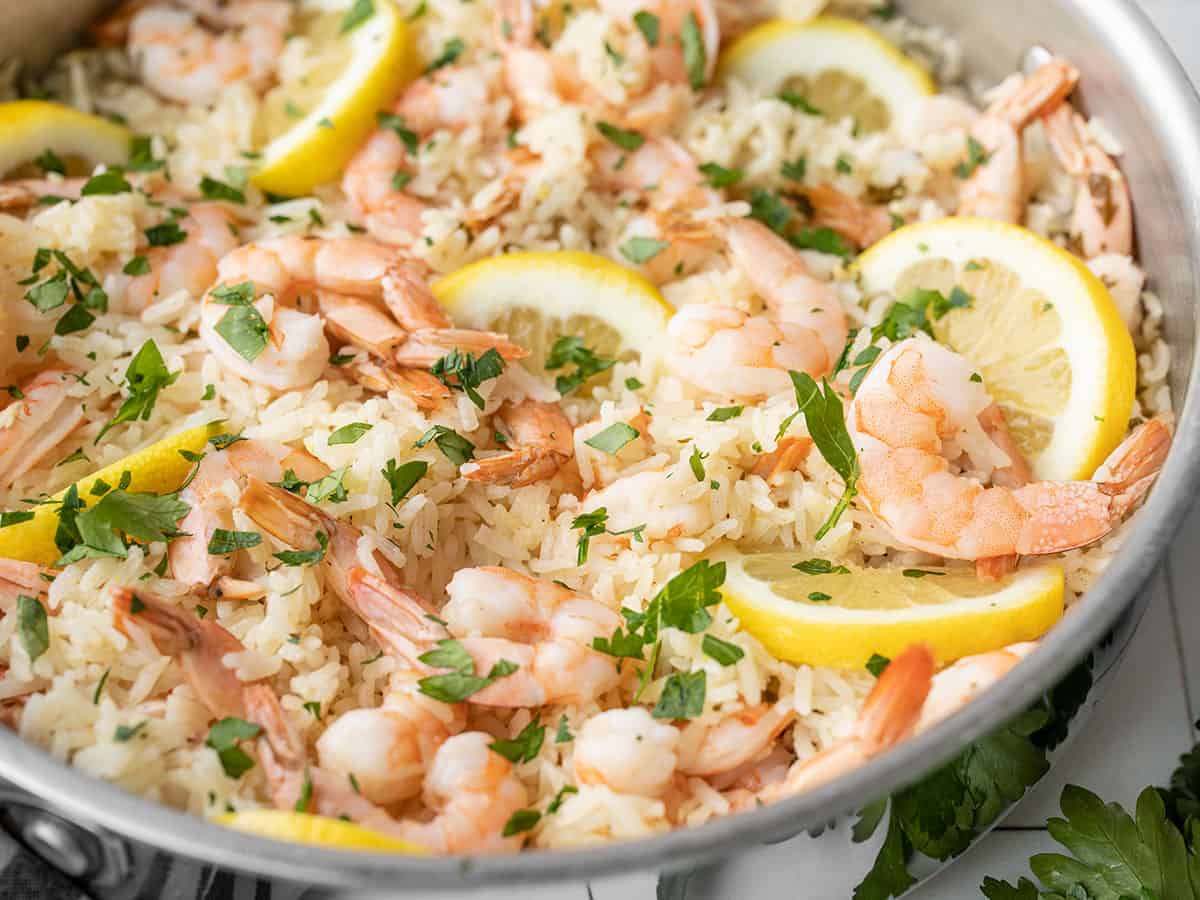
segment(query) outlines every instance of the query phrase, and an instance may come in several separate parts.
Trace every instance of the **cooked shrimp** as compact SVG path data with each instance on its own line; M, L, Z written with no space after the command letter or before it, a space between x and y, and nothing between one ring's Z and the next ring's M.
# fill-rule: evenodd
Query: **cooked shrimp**
M161 654L174 658L180 665L188 684L214 718L243 717L244 710L242 695L243 684L223 660L225 655L245 650L240 641L212 619L200 619L194 613L175 608L147 591L115 586L111 591L115 627L128 637L145 636Z
M472 481L516 487L522 487L554 477L571 458L574 452L573 427L558 405L529 399L506 407L497 414L508 432L508 442L513 448L507 452L469 462L460 467L460 474Z
M1132 202L1127 182L1121 170L1092 134L1085 119L1066 103L1042 117L1050 145L1062 165L1078 182L1071 231L1079 237L1083 256L1088 259L1110 253L1128 257L1133 253L1133 219Z
M80 200L82 189L87 179L77 177L67 178L48 178L17 179L0 182L0 211L12 213L25 213L44 199L58 197L70 200Z
M280 0L236 0L226 5L207 4L204 12L164 5L151 5L138 10L128 22L128 50L139 68L143 82L165 98L184 104L213 105L234 83L244 83L261 92L271 83L291 25L292 5Z
M185 291L192 297L201 297L217 278L219 261L239 245L236 233L237 218L229 206L219 203L197 203L187 207L187 216L179 221L179 226L186 234L184 241L165 247L150 247L145 254L149 269L146 274L129 278L124 290L127 309L133 312L141 312L153 302L181 290Z
M19 478L39 464L48 454L84 422L84 412L79 403L70 399L66 382L75 374L66 368L49 368L22 382L19 387L19 396L0 412L0 485L10 486Z
M714 725L692 722L683 728L679 752L679 770L685 774L705 777L730 772L741 767L760 761L769 755L778 737L794 720L796 714L788 703L778 702L771 704L762 703L726 717Z
M52 570L27 562L3 558L0 558L0 610L7 611L11 609L20 595L38 597L45 594L49 583L53 578Z
M751 315L735 309L713 305L686 306L672 318L668 330L671 343L667 358L669 366L679 375L701 389L713 389L712 372L723 373L718 385L723 393L747 397L766 396L790 389L789 369L819 377L829 372L842 352L847 335L846 319L839 300L830 287L809 274L799 253L762 224L750 219L734 219L724 227L733 262L745 275L767 306L767 315Z
M524 839L519 835L503 837L504 827L512 815L529 804L528 793L508 760L488 748L493 736L479 732L469 732L449 738L438 748L424 781L422 795L423 804L436 814L430 822L401 822L397 834L442 854L499 852L519 849Z
M770 803L819 787L862 766L883 752L893 747L913 732L929 692L934 671L934 659L931 651L923 645L915 645L890 662L866 700L851 735L807 760L793 764L784 781L766 786L759 796L762 801Z
M720 50L721 40L720 20L714 0L604 0L600 0L599 8L611 18L622 23L631 23L638 12L648 12L658 18L660 31L657 45L649 48L655 80L685 85L693 80L683 51L686 45L685 26L690 25L698 29L704 54L702 76L705 84L712 80Z
M411 174L413 163L405 144L393 128L381 127L370 136L347 166L342 181L342 188L370 234L379 240L399 246L409 246L423 230L422 215L429 205L397 186L397 176ZM492 106L492 86L482 68L454 66L440 69L421 78L406 89L391 111L404 120L405 126L422 139L440 129L459 130L479 121L480 114Z
M637 151L627 152L608 142L596 145L589 154L594 168L592 181L598 189L636 193L648 210L633 220L622 238L647 237L666 242L668 246L642 265L643 272L657 284L673 280L709 261L719 246L710 229L698 226L691 220L697 211L717 207L724 201L721 192L709 187L692 155L673 139L661 137L647 139Z
M671 787L678 764L677 751L681 733L674 725L654 719L648 710L640 706L627 709L614 709L601 712L587 719L576 736L572 763L576 781L582 785L603 785L618 793L658 798Z
M494 347L510 360L524 353L501 336L485 332L455 331L422 279L400 262L394 248L363 238L311 239L292 234L240 247L219 261L219 285L205 297L200 332L207 347L221 363L240 376L282 391L305 387L319 378L327 365L329 348L321 318L290 307L304 291L318 291L321 305L339 337L353 336L359 346L381 348L394 356L389 362L404 366L426 367L454 347L478 351ZM254 359L247 359L220 334L217 327L231 309L219 292L250 282L258 298L252 303L270 329L270 340ZM375 331L385 319L381 310L374 316L364 314L363 300L384 304L394 317L389 332ZM369 329L363 332L354 330L356 325Z
M266 532L290 546L305 550L318 550L323 546L317 535L323 535L327 543L322 561L330 589L345 603L351 602L350 579L351 570L360 565L358 545L363 533L352 524L342 521L280 487L268 483L257 477L250 476L240 498L239 507ZM382 554L375 552L371 558L387 578L399 582L401 573Z
M975 368L958 354L925 338L913 338L892 346L879 358L850 405L847 424L863 471L858 485L861 498L887 529L905 545L947 558L971 559L1056 553L1085 546L1106 536L1148 491L1170 445L1170 430L1158 419L1142 424L1108 458L1095 481L1035 482L1014 488L997 485L985 488L976 478L951 473L950 462L965 454L980 471L995 463L995 445L981 433L980 415L992 405L982 385L970 380Z
M178 527L185 535L169 543L168 552L173 579L189 585L206 587L233 573L236 555L212 556L207 548L216 529L235 530L232 514L234 501L226 490L229 483L239 485L251 476L270 482L281 481L289 469L302 481L313 483L328 474L329 468L307 452L271 442L258 440L242 440L217 453L209 453L200 463L195 475L180 494L180 499L191 508Z
M351 710L340 715L328 724L316 744L321 767L347 778L353 774L363 797L379 805L390 805L416 796L438 748L449 738L462 732L467 723L466 704L451 704L432 699L418 691L417 677L410 669L402 668L391 675L381 706L376 708Z
M914 733L921 733L960 709L999 680L1036 649L1036 642L1028 642L1008 646L998 651L962 658L934 676L928 696L922 708L920 717L914 729Z
M830 185L824 184L806 190L806 195L813 209L813 220L816 225L831 228L853 243L858 249L864 249L874 244L890 233L895 226L892 216L885 207L872 205L842 192Z
M507 760L487 748L493 737L479 732L453 735L438 746L421 781L424 805L436 813L431 821L400 820L390 816L366 795L354 790L348 774L310 764L302 741L298 738L273 692L264 685L253 685L244 691L248 717L264 729L257 747L275 805L281 809L298 809L331 818L344 816L371 829L419 844L436 853L494 852L519 849L521 838L503 838L502 832L511 815L528 804L528 795ZM366 788L360 774L354 773L359 789Z
M536 40L537 14L533 0L497 0L494 22L494 36L503 58L505 85L516 106L519 119L527 121L565 102L598 99L583 79L572 61L545 48Z
M985 158L975 161L975 169L960 185L959 215L976 216L1017 224L1022 220L1026 200L1022 132L1038 116L1058 106L1073 90L1079 79L1078 71L1065 62L1053 60L1022 80L993 103L970 129L970 136L982 148Z
M622 620L611 609L558 586L499 568L460 569L447 587L449 601L438 614L421 596L357 568L351 575L352 610L371 627L372 633L386 651L403 656L412 666L431 672L418 657L445 639L456 638L475 661L477 675L486 676L495 664L506 659L520 668L470 697L470 703L502 707L536 707L554 703L587 703L616 686L619 677L614 659L591 649L593 638L610 635ZM446 625L436 620L440 614Z

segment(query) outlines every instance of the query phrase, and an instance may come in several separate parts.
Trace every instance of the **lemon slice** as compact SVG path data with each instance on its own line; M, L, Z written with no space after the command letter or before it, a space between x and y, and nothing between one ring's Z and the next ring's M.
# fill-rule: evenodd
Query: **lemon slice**
M876 653L892 659L918 640L927 643L941 663L1041 637L1063 615L1064 573L1058 566L1028 566L997 582L980 581L970 570L922 569L868 569L845 565L848 573L807 574L792 567L807 560L807 555L793 551L744 554L731 549L715 557L726 562L728 572L722 591L726 604L745 628L775 656L794 663L859 669Z
M626 360L637 357L653 363L663 348L666 326L673 309L647 279L601 256L579 251L515 253L481 260L442 279L433 286L435 295L459 327L492 330L507 334L516 343L530 351L526 364L532 371L545 375L545 360L557 337L575 335L602 357Z
M1038 480L1087 480L1125 436L1136 390L1136 356L1130 336L1107 289L1080 260L1056 245L1018 226L983 220L952 218L903 228L872 247L858 259L854 267L867 296L889 293L901 299L918 287L948 293L960 285L973 299L971 308L955 310L934 323L935 337L974 362L991 396L1003 407L1016 441L1027 456Z
M126 471L130 474L129 491L166 493L177 489L195 464L185 458L181 453L197 454L203 452L209 438L221 433L220 423L213 423L176 434L122 459L75 483L80 498L90 505L96 499L91 490L100 482L116 487ZM68 488L56 494L46 502L35 508L33 519L0 529L0 558L14 559L50 566L62 555L53 541L59 521L56 511Z
M374 0L372 15L344 32L349 22L347 11L298 14L297 33L310 42L310 63L303 76L276 86L264 99L258 126L265 144L253 182L265 191L288 196L307 195L318 185L335 179L376 124L376 116L416 74L416 59L406 25L391 0Z
M428 855L428 851L421 846L370 830L346 821L297 812L264 809L239 812L216 817L214 821L231 829L281 841L347 850L391 852L409 855Z
M32 100L19 100L0 104L0 178L14 177L49 149L72 169L82 173L91 171L96 164L117 165L128 162L132 135L128 130L103 118L87 114L58 103Z
M804 98L814 109L834 120L851 116L862 132L886 131L923 98L935 92L935 85L929 73L874 31L855 21L833 17L819 17L805 23L777 20L761 24L737 40L721 57L718 78L740 80L762 94L794 93Z

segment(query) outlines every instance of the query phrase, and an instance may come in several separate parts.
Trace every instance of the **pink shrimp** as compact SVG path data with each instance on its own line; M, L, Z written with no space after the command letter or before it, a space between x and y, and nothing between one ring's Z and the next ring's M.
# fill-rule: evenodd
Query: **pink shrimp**
M9 486L40 463L56 447L84 422L84 414L81 406L68 396L68 380L76 373L64 368L49 368L20 383L17 398L0 412L0 485Z
M970 379L975 368L958 354L925 338L913 338L892 346L878 359L849 406L848 427L861 464L860 497L886 528L905 545L944 557L975 560L1009 556L1058 553L1093 543L1109 533L1148 491L1170 448L1170 429L1156 419L1139 426L1109 457L1096 481L1034 482L1013 488L998 484L986 488L976 479L951 473L950 458L967 453L980 470L990 461L978 456L994 444L981 433L980 417L993 405L982 385Z
M558 405L528 399L499 411L499 416L507 429L512 448L506 452L466 463L460 469L460 473L469 480L484 483L521 487L553 478L574 455L573 427Z

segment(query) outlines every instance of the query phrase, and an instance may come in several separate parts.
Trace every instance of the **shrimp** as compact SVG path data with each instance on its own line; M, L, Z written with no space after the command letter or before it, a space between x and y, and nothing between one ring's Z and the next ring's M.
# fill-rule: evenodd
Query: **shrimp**
M323 318L290 307L304 290L317 290L321 305L338 336L352 336L358 344L392 354L389 363L426 368L442 354L457 347L478 351L495 347L506 359L519 358L525 351L493 333L455 330L422 279L398 260L394 248L363 238L313 239L292 235L241 246L221 259L218 268L219 284L205 297L200 332L207 347L222 364L241 377L282 391L306 387L318 379L327 365L329 350ZM251 359L232 346L221 333L221 324L243 298L230 299L229 292L248 282L258 297L252 304L269 328L271 338ZM389 324L382 314L366 315L363 301L384 304L396 321ZM392 325L387 332L373 330L385 324Z
M65 368L49 368L20 383L17 398L0 412L0 485L9 486L40 463L54 449L84 422L83 408L69 397L67 381L77 373Z
M924 732L964 706L1011 671L1037 647L1037 642L1027 642L1008 646L997 651L961 658L934 676L929 693L914 729L914 734Z
M152 247L144 254L150 270L144 275L129 277L124 290L126 305L130 311L141 312L156 300L182 290L192 297L201 297L217 278L219 261L238 246L236 231L237 218L228 205L218 203L198 203L187 207L187 215L178 223L187 236L182 242L164 247Z
M894 345L879 358L850 404L847 425L861 464L860 496L883 525L903 544L947 558L979 560L996 557L1058 553L1090 544L1106 536L1147 493L1170 448L1170 429L1157 419L1139 426L1107 459L1095 481L1033 482L1020 487L984 486L975 478L951 473L950 462L965 453L975 463L995 446L981 432L979 417L992 403L981 384L971 381L973 366L956 353L925 338L912 338Z
M959 188L959 215L981 217L1015 224L1022 220L1025 202L1024 160L1021 133L1038 116L1058 106L1074 89L1079 79L1078 71L1065 62L1054 60L1019 82L1014 89L1007 91L991 105L970 129L970 139L982 149L983 159L969 160L976 167Z
M53 571L29 562L0 558L0 610L9 611L21 595L37 598L45 594L49 582L53 580Z
M771 803L819 787L860 767L900 742L913 732L929 694L935 666L932 652L925 645L913 645L888 665L865 702L850 736L809 759L794 763L783 780L766 786L758 795L763 802Z
M469 462L460 467L460 473L469 480L483 483L522 487L553 478L572 457L574 452L573 427L558 405L528 399L518 404L509 406L499 414L507 429L513 449L499 455Z
M695 84L699 75L704 84L710 82L715 71L721 44L721 24L714 0L600 0L599 7L611 19L630 24L637 13L646 12L657 17L660 31L656 44L650 48L650 56L655 80L676 84ZM698 30L703 51L701 72L690 72L685 50L689 40L685 33L690 27Z
M464 730L467 723L466 704L452 704L433 699L419 692L416 675L411 669L403 668L392 673L381 705L377 708L349 710L331 721L315 744L322 768L347 778L353 774L363 797L379 805L391 805L408 799L420 792L423 778L436 752L445 741Z
M325 550L322 561L330 589L346 604L352 603L350 577L352 570L361 565L358 548L363 533L353 525L338 519L282 488L268 483L253 475L248 478L239 501L239 507L266 532L290 546L306 550ZM373 561L387 579L399 582L401 573L386 557L376 551L372 555ZM326 539L324 547L318 534Z
M1083 256L1088 259L1111 253L1127 257L1132 256L1134 236L1132 202L1128 185L1121 170L1092 134L1084 118L1066 103L1042 117L1051 147L1061 164L1078 182L1071 230L1080 238Z
M679 728L655 719L643 706L627 709L614 709L601 712L587 719L576 736L572 764L576 781L582 785L603 785L618 793L659 798L672 786L678 763L677 752L681 737Z
M788 703L778 702L773 704L759 704L728 716L715 725L693 722L684 727L679 752L679 769L683 774L707 777L729 772L765 759L770 753L777 738L794 722L795 712Z
M253 685L244 690L248 717L264 729L256 747L277 809L298 809L331 818L343 816L373 830L421 845L436 853L492 852L519 849L521 838L503 838L503 828L514 812L528 805L528 794L508 761L488 748L493 738L479 731L452 736L438 747L421 782L424 804L436 813L431 821L400 820L389 815L365 795L355 791L347 775L309 763L304 747L273 692L264 685ZM354 778L362 790L364 783L357 773Z
M573 62L544 48L536 39L537 17L533 0L497 0L494 22L494 35L503 59L505 85L515 104L519 120L526 122L564 102L599 100L581 77Z
M504 837L504 828L512 815L529 804L528 793L508 760L488 748L493 741L492 735L480 732L469 732L451 737L440 746L425 777L422 792L424 805L435 812L434 818L427 822L402 822L397 829L397 835L442 854L499 852L519 849L523 840L519 835Z
M177 660L189 685L214 718L244 717L243 684L223 660L225 654L241 652L245 648L237 638L211 619L204 619L169 605L149 592L114 586L111 591L115 627L128 637L145 636L160 653Z
M168 544L168 555L173 579L192 586L207 587L231 574L235 564L235 555L212 555L207 548L216 529L234 530L233 501L225 490L228 483L240 484L251 475L266 481L281 481L289 470L304 482L314 482L328 474L328 467L306 452L270 442L258 440L237 441L223 452L207 454L200 463L195 475L180 494L180 499L191 508L178 526L183 535Z
M885 207L872 205L843 193L830 185L824 184L808 189L806 194L813 209L813 220L816 225L831 228L853 243L858 249L864 249L879 241L894 229L895 223L892 216Z
M485 677L502 659L520 667L469 697L471 703L499 707L536 707L554 703L585 703L616 687L619 678L614 659L591 649L592 639L609 635L622 623L620 617L607 607L555 585L500 568L486 567L459 570L447 587L448 603L438 614L422 597L358 568L350 574L351 607L385 649L406 659L413 667L430 671L418 657L445 639L457 639L474 661L477 674Z
M422 233L422 215L429 206L397 185L397 176L412 175L412 161L405 143L393 128L381 127L372 133L345 169L341 185L356 213L372 236L388 244L407 247ZM481 111L489 109L492 103L492 88L483 69L457 66L440 69L418 80L407 88L391 110L415 134L422 138L442 128L459 130L477 122Z
M142 82L167 99L183 104L214 105L234 83L243 83L260 92L266 89L274 78L277 61L283 51L292 18L292 4L278 0L236 0L228 5L204 4L202 10L180 8L166 5L150 5L138 10L128 22L128 51L138 66Z
M809 274L799 253L762 224L750 219L734 219L724 227L733 263L742 271L767 306L767 315L751 315L731 308L712 305L686 306L672 318L667 331L671 341L667 363L678 375L701 389L713 388L713 372L722 372L721 391L735 396L752 397L767 396L792 389L788 370L804 371L817 378L829 372L842 352L848 334L845 316L837 296L829 286Z
M657 284L678 279L682 273L698 269L710 260L720 246L708 228L697 225L692 221L697 211L716 208L725 201L721 192L708 186L694 158L678 143L668 138L649 138L638 150L628 153L610 143L599 144L589 152L593 170L592 182L601 190L631 192L639 196L647 208L646 212L633 218L621 237L623 242L633 238L650 238L664 242L668 245L640 266L644 274Z

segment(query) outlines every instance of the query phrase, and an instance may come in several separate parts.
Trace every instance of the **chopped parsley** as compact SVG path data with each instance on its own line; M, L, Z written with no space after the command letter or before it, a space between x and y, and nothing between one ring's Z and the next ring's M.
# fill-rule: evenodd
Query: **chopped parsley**
M585 440L585 444L609 455L615 455L625 446L640 436L640 432L626 423L618 422L606 428L597 434Z
M325 533L318 531L315 535L318 545L317 549L284 551L274 554L275 558L285 565L290 566L311 566L320 562L324 559L329 543L329 539Z
M955 167L954 174L961 179L966 179L971 177L979 166L984 164L989 160L990 156L985 147L973 136L968 136L966 146L966 158Z
M596 126L603 137L621 149L630 152L638 150L645 142L645 137L637 131L625 130L605 121L599 121Z
M244 191L240 188L205 175L201 178L200 186L201 194L205 199L217 201L226 201L243 205L246 201Z
M601 507L590 513L582 513L574 519L571 525L572 529L582 529L582 533L578 541L577 550L577 564L582 565L588 560L589 546L591 538L607 534L611 536L632 535L634 540L640 543L644 542L643 533L646 527L644 524L620 531L611 531L607 530L608 511L605 507Z
M659 17L642 9L633 15L633 22L650 47L655 48L659 45L661 25Z
M443 46L442 52L425 68L425 75L442 68L453 64L466 51L466 44L461 38L456 36L447 40Z
M375 13L374 0L355 0L346 12L341 22L339 32L341 34L345 34L353 30L371 18Z
M599 356L594 349L585 346L581 337L564 334L556 339L545 362L545 370L552 371L565 368L569 365L575 366L575 371L556 376L555 385L560 394L567 394L575 390L592 377L610 369L616 364L616 360Z
M669 242L642 236L636 236L630 238L618 247L619 251L627 260L636 265L642 265L652 260L658 256L670 246Z
M844 481L844 492L828 519L815 534L815 539L820 540L835 526L857 493L857 484L860 473L858 458L846 427L842 401L827 379L823 380L823 389L806 373L788 371L795 390L798 409L796 414L804 416L810 436L825 460ZM790 418L784 425L790 425Z
M262 542L262 537L260 533L220 529L214 529L207 547L208 554L220 556L231 554L241 550L248 549L259 546Z
M178 379L180 372L171 373L167 369L161 353L153 340L147 340L133 357L125 373L125 386L128 396L113 418L107 422L98 435L94 443L98 443L116 425L134 421L148 421L152 414L159 394L162 389L171 385Z
M705 175L709 186L715 189L720 189L730 187L741 181L745 174L741 169L727 169L713 162L707 162L699 166L700 172Z
M793 565L792 568L805 574L812 575L839 574L839 575L850 574L850 570L845 565L836 565L828 559L812 558Z
M112 195L132 192L132 187L126 179L120 169L111 169L101 173L91 176L81 189L81 196L89 196Z
M435 425L428 430L415 444L415 448L421 448L433 442L448 460L459 467L474 458L475 445L470 441L452 429L445 426Z
M693 90L700 91L706 86L708 58L703 36L695 11L689 11L682 27L681 36L685 66L688 74L689 82Z
M328 446L346 445L355 443L374 427L368 423L355 422L336 429L330 436L327 442Z
M651 713L654 718L675 720L698 718L703 712L706 690L706 673L703 669L688 673L673 673L666 681L659 699Z
M574 736L570 730L567 716L562 714L559 721L554 741L555 744L568 743L574 741Z
M395 459L389 459L381 471L391 490L391 502L393 506L398 505L427 472L429 467L428 463L422 460L412 460L397 466Z
M443 639L438 642L438 647L421 655L418 659L429 666L454 670L447 673L425 677L418 682L420 692L434 699L448 703L458 703L492 685L495 681L513 674L519 667L510 661L502 659L493 666L486 677L475 676L474 660L460 643L452 639Z
M703 637L701 647L703 652L722 666L726 667L735 663L744 657L745 651L740 647L734 644L707 634Z
M516 737L511 739L500 739L488 744L489 748L512 763L516 764L529 762L536 758L544 742L546 729L536 715L531 722L526 725Z
M38 599L25 595L17 595L17 631L20 642L31 662L35 661L47 651L50 641L46 610Z
M504 360L495 348L488 349L477 358L470 352L462 352L456 348L435 362L430 371L440 382L451 389L464 392L474 405L481 410L485 407L485 400L476 390L483 382L497 378L504 370Z
M871 674L877 678L881 676L884 670L891 662L890 658L874 653L864 666Z
M206 746L216 751L226 776L235 779L239 778L254 766L254 762L245 751L238 746L240 741L249 740L258 737L262 730L259 725L234 717L227 717L213 724L205 741Z
M809 116L822 116L823 112L812 104L807 98L795 91L785 89L778 94L778 99L795 109Z
M511 837L532 830L541 819L541 815L538 811L530 809L524 809L514 812L504 826L502 832L502 837Z

